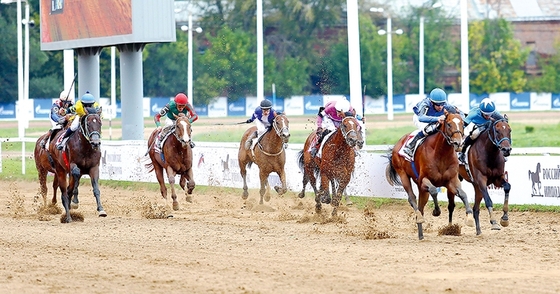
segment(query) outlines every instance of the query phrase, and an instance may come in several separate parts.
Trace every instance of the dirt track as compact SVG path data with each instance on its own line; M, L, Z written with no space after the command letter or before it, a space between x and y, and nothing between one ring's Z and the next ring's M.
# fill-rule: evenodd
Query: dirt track
M60 223L59 215L38 215L34 201L39 186L35 183L0 181L0 225L3 229L0 239L0 288L9 293L329 293L560 293L560 277L559 215L549 213L510 213L511 226L491 232L486 211L481 212L483 234L475 237L474 228L463 227L461 236L439 236L437 231L447 223L446 208L438 219L427 209L424 241L418 241L411 208L406 204L374 208L371 215L352 206L343 208L339 220L314 214L314 201L309 196L301 200L293 193L280 197L274 194L270 202L262 206L255 204L256 192L252 191L247 203L229 188L213 194L201 194L195 189L194 203L189 204L180 196L181 209L167 219L147 219L141 216L149 210L145 203L165 205L158 192L121 190L101 186L102 198L108 218L97 218L89 182L82 182L80 211L86 220L69 224ZM464 209L459 209L454 216L455 223L464 224Z

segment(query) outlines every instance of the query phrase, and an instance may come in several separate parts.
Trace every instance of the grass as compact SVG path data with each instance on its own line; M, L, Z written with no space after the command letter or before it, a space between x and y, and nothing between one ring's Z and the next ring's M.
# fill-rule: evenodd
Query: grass
M524 114L535 118L516 121L515 117L524 113L515 113L510 116L510 125L512 129L513 147L560 147L560 141L557 136L560 132L560 123L558 119L542 121L542 117L557 113L545 112ZM236 123L245 120L241 117L229 117L225 118L200 118L193 126L193 137L194 141L217 142L238 142L244 132L250 125ZM396 114L393 121L387 121L385 115L367 115L366 134L366 145L392 145L404 134L413 130L410 114ZM21 142L3 142L1 146L2 150L2 173L0 173L0 181L24 180L31 182L37 182L37 173L32 156L28 156L25 161L26 174L21 175ZM307 136L315 127L314 117L310 116L290 117L290 128L291 134L290 143L303 144ZM356 206L361 209L369 205L375 207L391 205L408 205L406 200L388 198L368 197L350 197ZM100 186L122 189L160 191L157 183L145 183L122 181L101 181ZM554 206L532 205L510 205L510 211L535 211L560 212L560 207ZM46 121L32 121L26 132L26 137L37 137L45 132L51 125ZM17 137L17 123L13 121L6 121L0 127L0 138L6 138ZM199 186L196 190L201 193L228 192L241 194L241 189L221 187ZM122 121L117 119L110 122L104 121L103 130L104 140L108 140L109 124L115 134L120 133ZM143 123L148 133L155 128L152 118L146 118ZM33 153L34 143L25 143L26 154ZM495 204L495 211L501 210L501 205ZM120 135L114 135L112 140L120 140ZM6 153L12 153L12 156L5 156ZM434 204L429 202L428 208ZM482 207L482 212L487 209Z

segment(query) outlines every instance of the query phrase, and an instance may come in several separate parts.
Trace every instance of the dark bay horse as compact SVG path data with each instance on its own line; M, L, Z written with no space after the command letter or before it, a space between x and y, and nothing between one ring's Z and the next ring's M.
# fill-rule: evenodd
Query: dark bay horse
M86 174L89 175L94 194L96 201L98 214L101 218L107 216L101 204L99 184L99 167L101 156L100 150L102 121L99 114L93 113L85 115L80 118L80 129L68 139L66 146L63 150L58 150L55 145L59 137L63 135L63 131L59 132L54 139L50 142L49 151L54 158L56 175L61 192L62 203L66 212L66 222L68 223L72 221L70 213L70 198L74 204L78 205L78 187L82 176ZM66 179L69 174L69 181Z
M503 187L505 194L501 223L504 227L509 225L508 210L509 193L511 188L510 184L507 180L505 173L505 157L509 156L511 152L511 129L505 115L505 119L496 120L491 122L486 130L482 132L476 140L470 147L468 151L468 164L470 176L464 165L460 165L460 177L472 183L475 193L475 201L473 207L474 217L477 235L481 234L479 217L481 200L484 199L485 205L489 213L492 230L501 230L500 225L498 225L493 213L493 204L488 192L487 186L492 184L496 187Z
M467 225L474 226L473 212L468 202L466 193L462 190L460 181L458 177L459 163L455 152L461 147L464 126L461 114L445 111L445 120L439 127L438 133L428 136L415 152L413 163L408 161L397 153L408 138L408 134L402 137L392 148L387 156L389 160L386 170L386 176L390 185L402 185L408 195L408 200L415 213L419 240L423 239L424 208L431 194L434 201L433 216L439 216L441 212L437 199L437 187L445 186L447 189L449 217L449 225L452 221L452 216L455 206L454 198L456 194L464 203L467 215ZM417 186L419 191L418 202L412 188L411 179Z
M257 127L253 126L246 130L242 137L238 153L238 161L240 169L240 173L243 179L243 193L242 197L244 200L248 198L248 188L246 180L247 169L254 163L259 167L260 191L260 199L259 203L264 204L263 199L270 201L268 177L270 173L274 172L279 176L282 186L274 186L276 192L281 195L287 192L287 188L285 172L284 168L286 159L286 154L284 148L284 144L289 142L290 133L289 130L289 119L283 114L278 114L274 119L272 126L261 138L253 150L249 150L245 149L244 144L249 136L257 131Z
M195 183L192 169L193 153L190 145L192 129L188 117L181 113L176 118L171 134L165 140L161 146L161 152L157 152L154 145L157 136L163 130L155 129L150 136L148 142L148 154L151 160L146 166L149 172L155 171L160 187L160 191L163 198L167 200L167 189L165 183L163 170L165 170L171 190L171 195L173 202L173 209L178 210L179 206L175 189L175 177L178 173L180 177L179 185L185 192L186 202L192 202L191 195L195 187ZM185 184L188 188L185 190Z
M333 207L332 216L336 216L343 192L349 183L354 170L355 156L355 146L363 146L363 140L360 129L360 125L355 117L347 116L342 121L339 127L329 138L325 138L324 146L321 152L321 157L316 156L312 157L309 151L311 144L314 144L316 133L312 132L308 137L304 145L304 149L299 152L297 158L299 167L303 174L303 186L301 191L298 196L302 199L305 195L305 190L307 183L310 183L314 191L316 204L316 212L320 212L322 208L322 203L331 204ZM320 186L318 190L316 184L318 175L320 178ZM332 191L332 204L329 185L331 183Z
M54 160L48 150L40 146L41 141L48 136L48 132L39 137L35 144L34 153L34 157L36 169L37 169L40 186L40 193L43 199L43 205L47 207L47 199L46 199L48 190L47 185L47 177L49 172L56 174L54 163ZM53 191L52 204L56 204L57 202L56 196L58 187L58 178L55 176L52 183Z

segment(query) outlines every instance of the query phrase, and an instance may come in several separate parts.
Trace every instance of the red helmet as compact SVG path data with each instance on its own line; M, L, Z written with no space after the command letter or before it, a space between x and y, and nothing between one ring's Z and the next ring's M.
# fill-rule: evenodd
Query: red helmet
M188 98L184 93L180 93L176 95L174 99L175 103L181 105L186 105L188 102Z

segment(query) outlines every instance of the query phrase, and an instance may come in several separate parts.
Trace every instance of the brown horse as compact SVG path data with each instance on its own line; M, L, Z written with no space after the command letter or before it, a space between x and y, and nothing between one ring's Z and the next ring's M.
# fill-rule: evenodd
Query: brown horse
M49 172L54 174L56 173L54 165L54 161L50 153L44 148L40 146L41 141L47 137L49 133L46 133L39 137L36 143L34 150L34 155L35 165L38 172L39 181L40 185L40 192L43 199L43 205L46 206L47 204L47 199L46 199L48 190L47 185L47 176ZM57 190L59 186L57 177L55 176L52 183L53 191L52 204L56 204L57 200L56 196L57 194Z
M455 152L460 148L462 140L464 126L461 114L449 112L445 110L445 121L439 126L438 133L426 137L424 141L417 149L412 163L408 161L397 153L405 143L409 135L403 136L390 151L387 156L389 160L386 170L386 176L390 185L402 185L408 195L408 200L415 213L419 240L423 239L424 208L431 194L435 207L432 214L438 217L441 213L437 199L437 187L445 186L447 189L449 217L449 225L452 221L452 216L455 206L454 198L456 194L464 203L467 214L467 225L473 226L472 211L465 192L463 191L458 177L459 163ZM419 191L418 204L412 188L411 178L417 186Z
M61 193L62 203L66 212L66 222L68 223L72 221L70 213L70 199L72 199L73 205L78 205L78 188L81 177L85 174L89 175L94 194L96 201L98 214L101 218L107 216L102 206L100 198L99 179L99 167L101 156L100 148L101 142L101 133L102 121L99 114L94 113L85 115L80 118L80 129L68 139L65 149L59 151L55 145L64 132L59 132L50 143L49 150L53 157L55 164L56 175ZM68 182L66 178L70 175ZM67 191L70 191L70 196Z
M289 119L283 114L278 114L274 119L272 126L260 139L253 150L249 150L245 149L244 144L250 135L257 131L257 127L253 126L246 130L242 137L238 153L238 161L240 169L240 173L243 179L243 193L242 197L244 200L248 198L248 188L246 180L247 169L254 163L259 167L260 191L260 199L259 203L263 205L263 199L270 201L268 177L270 173L275 172L280 178L282 186L274 186L276 192L281 195L287 192L287 188L285 172L284 168L286 159L284 144L289 142L290 133L289 130Z
M355 117L347 116L342 121L338 129L327 138L324 139L323 147L321 153L321 157L318 156L312 157L309 151L311 144L314 144L316 133L312 132L308 137L304 145L304 149L299 152L297 158L299 167L303 174L303 186L301 191L298 196L302 199L305 195L306 184L310 182L315 194L316 208L316 212L320 212L322 208L321 202L327 204L331 203L331 197L329 187L330 183L332 187L332 205L333 207L332 216L336 216L343 192L349 183L354 170L355 156L355 146L363 146L363 139L361 133L359 124ZM318 190L316 183L318 175L320 178L320 187Z
M475 200L473 209L477 235L481 234L479 217L481 200L484 199L485 205L489 213L492 230L501 230L493 214L493 204L488 191L487 186L492 184L496 187L503 187L505 194L503 209L503 214L500 224L505 227L509 225L508 210L509 194L511 186L506 177L505 172L505 157L509 156L511 152L511 131L506 115L504 119L496 120L489 123L489 127L484 131L480 135L468 150L468 163L469 173L464 165L460 165L460 178L463 178L473 185L475 192Z
M192 169L193 155L190 145L192 128L188 117L181 113L176 118L175 123L168 136L161 145L161 151L156 151L154 144L157 137L162 130L156 129L153 131L148 141L148 153L151 160L146 166L149 172L155 171L160 187L160 191L163 198L167 200L167 189L165 183L163 171L165 169L171 190L171 195L173 202L173 209L178 210L179 206L175 189L175 177L178 173L181 177L179 183L181 188L185 191L186 201L192 202L191 195L195 187L195 183ZM188 189L185 190L185 183Z

